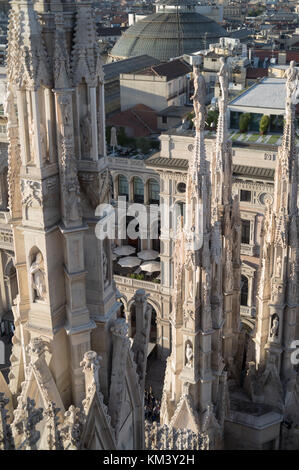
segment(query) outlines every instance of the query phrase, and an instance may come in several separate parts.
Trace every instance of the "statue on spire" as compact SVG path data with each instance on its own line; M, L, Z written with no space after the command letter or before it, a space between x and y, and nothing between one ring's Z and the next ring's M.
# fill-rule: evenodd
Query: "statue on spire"
M205 118L205 108L206 86L205 81L203 75L201 74L198 66L194 66L193 70L194 80L194 93L192 97L195 115L194 122L196 131L204 130Z
M294 99L294 95L297 89L298 83L298 72L296 68L295 67L295 62L291 60L289 68L286 71L284 75L286 79L286 103L287 105L292 103Z
M227 102L228 98L229 75L229 70L228 66L224 57L220 57L220 62L221 64L219 74L218 72L220 86L221 90L221 94L222 100Z

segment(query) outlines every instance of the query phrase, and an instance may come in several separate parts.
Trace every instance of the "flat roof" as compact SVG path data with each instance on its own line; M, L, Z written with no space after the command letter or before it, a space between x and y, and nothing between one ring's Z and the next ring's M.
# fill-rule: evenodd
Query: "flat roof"
M275 109L284 111L285 107L286 92L285 88L285 84L286 80L283 78L275 78L265 77L259 82L255 84L243 93L229 103L229 106L235 106L266 109L267 108L271 109Z

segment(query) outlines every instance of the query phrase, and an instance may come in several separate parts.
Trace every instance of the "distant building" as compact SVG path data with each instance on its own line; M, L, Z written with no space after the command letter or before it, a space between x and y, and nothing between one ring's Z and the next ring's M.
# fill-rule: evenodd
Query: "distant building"
M128 137L137 138L148 137L153 134L157 133L157 117L155 111L149 107L141 104L139 104L127 110L114 115L107 119L107 126L113 126L117 128L123 128L125 132Z
M147 68L137 73L125 74L120 74L121 104L121 110L123 111L137 104L141 103L152 108L158 112L170 106L181 106L185 104L187 100L189 87L189 80L188 76L192 70L190 65L180 58L179 59Z
M164 61L180 56L185 53L191 53L197 50L204 48L210 44L217 42L218 38L227 35L227 31L214 21L207 17L197 13L197 2L194 0L157 0L156 5L156 13L139 20L128 29L122 36L111 51L111 60L117 60L142 54L147 54Z
M141 55L116 62L103 65L103 68L105 76L105 109L106 115L116 112L120 111L120 74L125 73L131 73L138 72L142 70L146 67L148 67L159 64L160 61L152 57L145 55Z

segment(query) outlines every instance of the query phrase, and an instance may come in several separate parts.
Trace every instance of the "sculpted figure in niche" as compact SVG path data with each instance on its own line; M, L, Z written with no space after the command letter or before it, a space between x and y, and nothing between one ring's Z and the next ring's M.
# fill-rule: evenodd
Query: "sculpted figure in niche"
M278 336L279 326L279 318L275 313L272 317L272 323L270 333L270 337L273 338L277 337Z
M282 260L280 256L279 255L277 259L276 272L276 276L279 277L281 276L282 262Z
M15 107L14 102L14 96L12 91L10 87L7 87L7 90L4 105L4 111L5 117L6 115L8 119L8 123L13 123L17 120Z
M32 287L34 294L34 301L39 300L44 300L45 298L46 287L45 282L45 275L43 267L43 259L42 254L38 251L35 258L30 267L30 273L32 277Z
M81 132L82 150L83 156L89 156L90 152L91 144L92 140L91 129L91 122L90 115L88 112L81 120L80 126L81 128Z
M34 155L35 148L35 144L34 139L35 141L35 135L33 125L33 120L29 128L29 139L30 149L29 156L29 160L32 160L32 156Z
M77 182L73 181L74 182L71 181L68 185L67 189L68 193L67 201L67 212L66 216L68 221L72 222L77 221L79 217L80 219L81 214L80 195L80 191Z
M106 287L109 282L108 269L108 262L107 255L104 249L103 250L102 255L103 273L104 284Z
M41 123L40 126L40 137L41 145L42 159L45 161L49 161L48 147L47 140L47 136L46 129L43 123Z
M189 341L186 344L185 356L186 358L186 366L187 368L191 368L193 364L193 350L192 346Z

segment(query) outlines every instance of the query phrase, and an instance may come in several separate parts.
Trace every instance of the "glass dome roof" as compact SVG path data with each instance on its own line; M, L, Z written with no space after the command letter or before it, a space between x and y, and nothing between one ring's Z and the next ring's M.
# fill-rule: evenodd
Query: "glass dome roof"
M189 12L175 9L174 11L157 12L142 19L128 29L117 42L110 53L113 59L126 58L144 54L154 57L162 61L168 60L186 53L192 53L204 48L208 48L210 44L218 42L219 37L224 37L228 36L226 30L219 25L213 20L195 12ZM177 3L182 4L192 3L188 0L160 0L159 4L167 3L168 5Z

